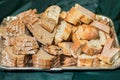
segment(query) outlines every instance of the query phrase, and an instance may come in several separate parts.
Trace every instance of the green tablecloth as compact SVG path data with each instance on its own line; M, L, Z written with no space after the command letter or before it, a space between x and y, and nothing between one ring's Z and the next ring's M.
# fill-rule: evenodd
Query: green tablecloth
M120 42L120 39L120 5L120 0L0 0L0 21L5 17L11 15L15 15L21 12L33 8L31 9L35 8L40 12L44 11L47 7L53 4L57 4L57 5L61 6L62 10L66 10L66 11L70 9L75 3L78 3L82 5L88 9L92 11L98 13L96 14L101 14L109 17L114 21L115 25L115 28ZM120 80L119 78L120 74L120 69L116 69L118 70L106 71L66 71L54 72L50 72L32 71L6 71L0 70L0 80L97 80L95 79L100 80Z

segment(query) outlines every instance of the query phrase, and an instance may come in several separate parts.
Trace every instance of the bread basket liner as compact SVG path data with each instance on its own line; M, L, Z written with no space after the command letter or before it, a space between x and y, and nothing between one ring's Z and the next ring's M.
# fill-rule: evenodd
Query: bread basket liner
M18 70L25 70L40 71L54 71L69 70L112 70L116 69L120 67L120 56L115 62L114 64L109 67L75 67L77 66L64 67L54 68L46 69L31 67L10 67L2 66L0 63L0 70L5 70L9 71ZM101 15L96 15L96 20L100 19L107 20L110 24L110 25L112 28L113 36L115 40L115 47L120 47L119 45L119 41L118 41L115 29L114 25L111 19L105 16ZM120 55L120 51L118 54Z

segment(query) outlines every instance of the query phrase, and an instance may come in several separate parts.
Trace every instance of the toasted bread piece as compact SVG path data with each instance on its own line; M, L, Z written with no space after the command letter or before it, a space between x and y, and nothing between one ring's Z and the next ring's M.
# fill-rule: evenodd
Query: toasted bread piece
M78 60L77 65L78 66L82 67L80 66L92 67L93 65L94 60L96 57L96 55L92 56L86 55L87 54L82 54L78 56Z
M56 24L58 24L59 17L61 10L61 8L60 7L56 5L53 5L49 7L45 10L44 14L45 16L54 20L55 20Z
M55 45L51 45L49 46L44 46L43 49L50 54L55 55L60 55L62 53L61 48Z
M83 16L79 10L74 7L72 7L68 13L67 18L66 16L65 20L72 24L76 25L77 23L78 21L79 23L80 18L83 17Z
M67 16L67 12L63 11L61 12L59 17L64 20L65 20Z
M73 43L71 46L71 50L70 48L71 52L71 53L74 58L78 58L78 55L80 55L82 51L82 46L85 44L81 41L83 40L74 42Z
M56 23L54 19L46 17L43 16L40 20L40 22L41 26L49 32L52 32L56 26Z
M102 49L102 47L99 41L100 40L90 40L82 49L83 52L89 55L91 55L100 54Z
M79 11L85 16L81 18L81 21L86 24L88 24L93 20L95 19L96 14L86 9L80 5L79 4L75 4L75 8L79 10Z
M111 38L107 39L107 40L103 49L99 58L101 58L99 59L106 63L111 64L112 64L118 59L120 55L119 50L120 52L120 48L114 48L113 45L112 45L114 40Z
M106 33L100 30L99 33L100 39L99 40L101 45L105 45L107 38L105 34Z
M67 40L69 37L72 30L72 25L68 23L65 21L61 21L61 23L56 27L58 27L55 37L55 44L57 44L62 41L65 40Z
M97 21L93 21L90 25L95 27L109 34L110 32L110 26L103 24Z
M58 43L58 46L62 48L62 52L64 55L71 56L72 55L70 50L71 48L72 42L60 42L62 43Z
M87 40L96 39L98 36L98 30L95 28L91 26L84 24L83 25L79 25L77 30L76 31L73 35L73 39L76 40L77 39L78 40L82 39L83 40Z
M47 69L48 68L55 67L54 64L58 62L56 61L58 61L56 56L53 56L44 51L41 47L37 54L34 54L32 57L33 65L34 67L38 67Z
M25 55L17 55L13 53L13 48L9 46L5 47L5 48L2 54L2 61L1 59L2 65L11 67L15 67L19 66L19 63L22 63L20 64L24 66L25 64L24 65ZM4 63L4 61L5 61L5 62Z
M53 41L56 31L56 29L53 29L55 30L51 33L50 33L43 28L40 26L42 25L40 25L37 23L31 26L30 24L26 24L28 28L36 39L36 40L45 45L51 45Z
M63 67L76 66L77 64L77 60L75 58L71 57L64 57L63 61L61 61L63 65L62 64Z
M85 24L90 24L88 23L92 22L92 19L87 16L85 16L83 17L79 20Z

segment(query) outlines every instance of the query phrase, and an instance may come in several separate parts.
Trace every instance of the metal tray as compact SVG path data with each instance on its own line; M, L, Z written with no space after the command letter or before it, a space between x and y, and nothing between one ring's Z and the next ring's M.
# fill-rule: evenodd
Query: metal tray
M68 70L112 70L116 69L120 67L120 58L117 60L116 61L112 66L108 67L78 67L74 66L66 67L62 67L56 68L46 69L31 67L20 67L22 68L18 67L7 67L0 65L0 69L3 70L11 71L16 70L24 70L37 71L55 71ZM114 25L111 19L105 16L101 15L96 15L96 20L102 19L103 20L107 20L110 24L110 25L112 28L111 32L112 30L112 35L114 36L112 36L115 40L115 45L116 47L120 47L119 44L116 34L115 30ZM120 55L120 52L119 53Z

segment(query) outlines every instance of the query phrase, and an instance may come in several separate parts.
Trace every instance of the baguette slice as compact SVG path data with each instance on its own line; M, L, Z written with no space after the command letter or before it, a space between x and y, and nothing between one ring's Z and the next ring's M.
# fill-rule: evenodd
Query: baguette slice
M52 32L54 29L56 25L56 23L54 19L45 17L43 16L40 20L40 22L41 26L49 32Z
M58 46L62 48L62 53L67 56L71 56L71 51L70 51L72 43L70 42L60 42L62 43L58 43Z
M56 55L54 56L59 55L63 52L61 52L61 48L55 45L51 45L49 46L44 46L43 49L47 52L52 55Z
M103 24L97 21L93 21L90 25L95 27L109 34L110 32L110 26Z
M84 24L82 25L78 25L78 28L74 34L73 32L73 40L81 40L79 39L83 40L87 40L96 39L98 36L98 30L92 26L91 26Z
M106 34L102 31L100 29L99 33L100 39L99 40L101 45L105 45L107 39Z
M56 31L56 27L52 33L50 33L43 28L41 27L42 26L37 23L31 26L30 24L27 24L26 23L27 27L36 39L36 40L44 45L51 45L53 41Z
M75 8L79 10L84 16L85 17L82 17L81 21L86 24L88 24L93 20L94 20L96 15L94 15L96 14L86 9L80 5L79 4L75 4Z
M45 68L45 69L53 67L56 62L57 64L57 60L58 61L56 56L53 56L44 51L41 47L37 54L35 54L32 56L33 66L36 67Z
M78 56L78 60L77 65L78 66L82 67L80 66L92 67L93 65L94 59L96 59L96 55L92 56L86 55L87 54L82 54Z
M60 19L61 19L65 20L67 16L67 12L63 11L60 13L60 17L59 15Z
M76 66L77 64L77 60L75 58L71 57L64 57L64 60L62 61L63 65L62 64L63 67Z
M112 47L112 45L114 40L112 38L107 39L107 40L99 58L100 58L100 60L102 60L104 62L109 64L113 64L120 57L120 52L119 51L120 51L120 48L114 48L114 47ZM112 48L111 48L112 47Z
M65 40L67 40L69 37L72 30L72 25L68 23L65 21L61 21L59 25L56 27L58 27L55 37L55 44L57 44L62 41Z
M59 14L60 16L61 8L60 7L56 5L53 5L49 7L45 10L44 14L45 16L54 20L55 20L56 24L58 24Z
M77 23L78 21L79 23L80 18L83 17L83 16L79 10L74 7L72 7L68 13L67 18L66 16L65 20L72 24L76 25Z
M71 50L70 48L71 52L71 53L74 58L78 58L78 55L80 55L82 51L81 48L84 44L82 42L78 41L74 42L73 42L71 46Z
M100 40L90 40L82 49L83 52L87 54L93 56L91 55L100 54L101 53L102 47L99 41Z

